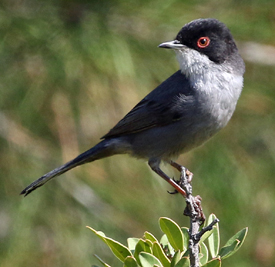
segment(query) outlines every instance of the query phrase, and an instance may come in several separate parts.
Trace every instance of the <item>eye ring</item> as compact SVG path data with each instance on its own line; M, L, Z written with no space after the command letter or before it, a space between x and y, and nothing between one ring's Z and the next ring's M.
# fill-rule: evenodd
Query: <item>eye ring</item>
M210 38L208 37L200 37L197 42L197 46L200 48L207 48L205 47L209 46L210 42Z

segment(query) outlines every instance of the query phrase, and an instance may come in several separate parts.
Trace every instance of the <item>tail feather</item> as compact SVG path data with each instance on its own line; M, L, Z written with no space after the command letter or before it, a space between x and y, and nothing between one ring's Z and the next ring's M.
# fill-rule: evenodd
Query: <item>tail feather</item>
M25 188L21 193L22 195L26 196L33 191L55 177L60 175L70 170L71 169L88 162L91 162L104 157L107 157L114 154L113 152L108 145L104 139L103 141L98 144L97 145L81 154L74 159L55 169L49 172L38 179Z

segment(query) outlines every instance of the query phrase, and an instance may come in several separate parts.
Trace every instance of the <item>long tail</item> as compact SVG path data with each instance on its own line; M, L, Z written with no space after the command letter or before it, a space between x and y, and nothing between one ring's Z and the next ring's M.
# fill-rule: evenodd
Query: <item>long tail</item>
M110 156L114 154L116 154L114 149L107 140L103 140L95 146L81 154L74 159L55 169L49 172L38 179L25 188L21 193L25 196L27 196L27 195L53 178L62 174L70 170L71 169L83 164L94 161L98 159Z

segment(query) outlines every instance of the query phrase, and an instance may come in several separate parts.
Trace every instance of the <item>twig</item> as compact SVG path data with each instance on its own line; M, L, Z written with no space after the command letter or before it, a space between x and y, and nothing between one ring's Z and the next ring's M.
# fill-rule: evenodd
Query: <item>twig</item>
M216 219L212 223L205 227L200 231L200 227L203 223L205 221L205 217L202 210L201 203L202 198L198 195L194 197L192 194L192 187L191 182L193 175L189 170L182 166L181 171L181 175L179 185L185 190L186 194L185 200L187 205L184 211L184 215L189 216L190 218L189 241L189 249L190 263L190 267L199 267L199 247L198 245L201 238L204 233L211 230L215 224L220 220Z
M194 236L194 239L199 240L200 240L204 233L208 232L206 231L210 231L212 230L214 225L219 222L219 219L217 218L215 219L207 226L203 228L202 229L201 231Z

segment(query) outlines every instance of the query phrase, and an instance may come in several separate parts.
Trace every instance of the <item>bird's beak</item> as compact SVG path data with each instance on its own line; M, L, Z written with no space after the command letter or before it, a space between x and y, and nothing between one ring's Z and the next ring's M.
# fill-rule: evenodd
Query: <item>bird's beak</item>
M165 42L160 44L158 47L162 48L175 49L181 49L185 46L182 44L177 40L172 40L174 41Z

